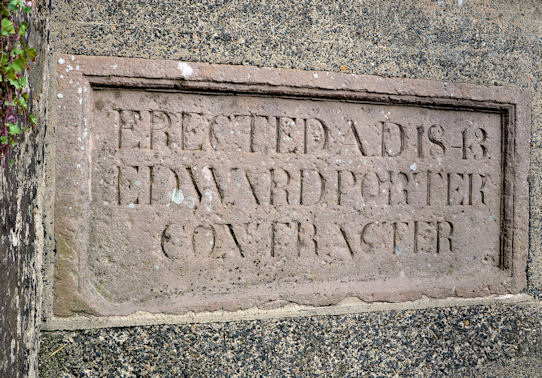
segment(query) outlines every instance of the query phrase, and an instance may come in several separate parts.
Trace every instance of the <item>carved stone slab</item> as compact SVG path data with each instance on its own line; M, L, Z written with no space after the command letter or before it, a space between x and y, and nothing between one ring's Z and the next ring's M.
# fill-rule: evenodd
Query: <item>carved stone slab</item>
M422 297L478 296L519 292L526 282L528 172L530 120L527 93L517 89L303 71L114 58L62 56L58 61L55 234L57 250L55 265L54 312L58 317L82 313L101 315L124 315L139 311L162 313L279 306L288 302L328 306L352 295L366 301L404 301Z

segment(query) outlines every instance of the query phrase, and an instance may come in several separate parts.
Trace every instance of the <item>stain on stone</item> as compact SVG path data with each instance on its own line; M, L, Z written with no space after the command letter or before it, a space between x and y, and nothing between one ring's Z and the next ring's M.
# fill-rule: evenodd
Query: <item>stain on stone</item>
M95 108L99 111L103 110L103 109L105 105L104 101L101 99L99 99L95 101Z

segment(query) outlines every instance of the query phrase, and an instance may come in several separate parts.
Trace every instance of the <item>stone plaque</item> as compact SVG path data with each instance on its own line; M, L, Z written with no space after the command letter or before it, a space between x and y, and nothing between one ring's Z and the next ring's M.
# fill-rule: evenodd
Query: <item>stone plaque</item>
M279 306L286 303L329 305L351 296L367 301L404 301L422 297L469 297L519 292L524 286L527 243L527 181L530 123L527 96L522 90L330 73L127 59L64 56L58 60L55 233L57 250L55 265L54 312L59 317L73 314L124 315L139 311L181 314L190 311Z

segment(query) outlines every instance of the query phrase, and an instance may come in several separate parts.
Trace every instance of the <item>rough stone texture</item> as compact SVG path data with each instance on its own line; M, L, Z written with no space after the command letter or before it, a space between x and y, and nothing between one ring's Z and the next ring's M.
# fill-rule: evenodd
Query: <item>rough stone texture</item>
M0 162L0 377L36 376L37 372L38 341L41 312L41 252L43 248L43 233L40 194L43 189L44 136L46 131L44 108L46 93L44 89L44 72L46 72L47 46L43 41L47 32L47 12L42 8L43 4L39 3L35 8L30 23L29 43L37 48L38 56L29 76L33 112L38 118L38 127L22 139L16 148Z
M349 296L368 301L402 301L430 297L471 297L518 292L524 288L527 245L527 182L530 123L527 93L516 89L333 73L160 61L62 55L58 59L57 74L55 235L57 242L54 313L60 317L77 313L124 316L137 311L173 313L275 306L291 302L312 305L334 304Z
M492 85L510 85L526 88L532 95L532 123L530 193L530 245L527 272L529 293L539 298L542 294L542 218L542 102L542 5L538 0L504 1L466 0L460 1L336 1L260 2L228 1L146 1L54 0L50 45L59 53L170 59L226 64L240 64L311 70L340 71L389 77L404 77ZM416 312L420 317L403 330L386 321L392 312L359 316L364 320L346 329L369 328L392 333L397 337L383 340L390 343L399 340L410 329L419 329L425 336L429 329L446 331L436 339L431 335L409 345L390 348L361 345L351 353L342 354L342 349L329 346L337 342L356 345L356 339L338 335L336 339L324 337L313 348L322 354L324 361L333 349L353 372L368 363L370 351L378 358L409 355L429 375L454 373L455 360L466 366L479 366L471 374L484 374L484 366L488 366L488 371L506 375L508 360L515 365L514 374L527 376L529 367L539 366L540 325L527 325L532 321L540 321L540 311L524 313L513 306L502 312L499 305L491 308L439 309ZM145 335L155 330L179 330L178 339L198 340L193 336L201 329L213 333L204 345L185 358L184 366L203 375L226 366L215 355L217 341L210 344L211 337L245 332L250 336L255 323L273 329L269 324L279 324L285 329L282 344L277 337L264 340L265 330L259 329L253 334L264 344L249 350L257 357L260 350L270 351L260 359L253 360L230 342L228 348L216 353L228 361L256 361L235 370L245 374L266 371L262 361L271 361L279 376L283 365L304 368L306 354L298 347L316 331L307 325L313 318L200 326L158 327L92 331L44 333L41 366L43 374L79 369L87 365L92 373L92 361L81 363L102 345L115 344L115 334L134 342L124 345L126 353L101 358L105 360L126 361L127 369L147 369L144 359L174 358L175 354L159 353L164 347L163 340L147 345ZM452 316L449 311L478 312L476 325L468 334L446 328L445 321ZM49 355L64 338L77 340L72 345L81 359L49 359ZM245 352L251 344L246 337L237 335ZM114 377L122 368L109 365L105 362ZM527 356L507 352L519 346ZM329 322L352 317L317 318ZM391 371L388 365L382 364L382 372ZM48 248L47 258L51 258L54 248ZM166 373L178 366L171 362ZM137 338L128 338L127 333L138 334ZM494 355L483 351L498 350ZM503 317L493 317L499 311ZM166 368L161 365L149 369Z
M517 364L512 376L538 376L540 372L535 369L542 364L542 338L541 307L537 305L511 305L479 306L410 311L395 311L343 316L316 317L217 324L100 329L75 332L50 332L43 342L40 360L41 377L77 376L252 376L256 374L268 376L368 376L396 375L403 376L458 376L498 374L509 359Z

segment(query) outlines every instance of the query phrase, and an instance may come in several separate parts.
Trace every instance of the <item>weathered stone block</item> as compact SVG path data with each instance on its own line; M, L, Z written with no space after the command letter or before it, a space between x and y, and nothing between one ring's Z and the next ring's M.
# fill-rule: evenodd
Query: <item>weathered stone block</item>
M422 297L478 296L519 292L524 287L527 249L530 112L526 92L513 88L490 87L330 73L114 58L64 56L58 60L58 123L57 132L55 230L58 254L55 264L54 314L61 317L80 312L101 315L125 315L138 311L172 313L282 305L290 302L315 305L333 304L350 295L369 301L402 301Z

